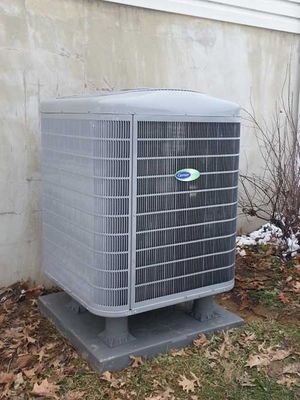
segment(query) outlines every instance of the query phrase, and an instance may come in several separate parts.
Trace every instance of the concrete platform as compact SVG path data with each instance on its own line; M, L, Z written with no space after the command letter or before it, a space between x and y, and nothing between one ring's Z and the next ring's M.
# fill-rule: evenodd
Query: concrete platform
M219 316L205 322L200 322L186 313L182 306L174 306L135 315L129 317L129 331L137 339L113 348L108 347L101 339L100 333L104 328L105 319L94 315L87 311L75 314L68 306L72 298L63 292L59 292L40 297L39 302L40 311L53 322L61 333L71 342L81 355L95 369L100 372L120 370L131 364L130 355L141 356L149 358L174 348L179 348L190 344L201 332L206 334L237 327L243 324L243 319L217 305L216 310Z

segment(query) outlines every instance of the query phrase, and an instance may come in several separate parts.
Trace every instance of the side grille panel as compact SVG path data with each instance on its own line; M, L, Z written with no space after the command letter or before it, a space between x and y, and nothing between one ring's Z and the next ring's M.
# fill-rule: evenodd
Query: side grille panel
M131 146L131 120L114 120L70 119L63 117L54 116L42 118L43 181L44 264L46 272L77 298L98 310L108 310L129 309L128 287L129 283L129 268L130 168Z
M161 298L192 290L230 281L234 276L235 241L239 151L239 123L167 122L139 121L137 127L136 241L135 290L135 302L151 301L155 303ZM178 181L175 177L176 170L191 168L200 171L200 178L190 182Z

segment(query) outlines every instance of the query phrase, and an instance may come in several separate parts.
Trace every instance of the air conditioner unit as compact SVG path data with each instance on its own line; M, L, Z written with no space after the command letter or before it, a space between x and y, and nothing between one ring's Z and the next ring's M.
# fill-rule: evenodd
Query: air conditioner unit
M107 93L91 96L61 98L41 103L41 116L43 177L43 207L44 269L47 275L91 313L111 319L122 317L220 293L232 289L234 282L234 273L240 126L239 119L239 106L230 102L216 99L194 91L176 90L141 89Z

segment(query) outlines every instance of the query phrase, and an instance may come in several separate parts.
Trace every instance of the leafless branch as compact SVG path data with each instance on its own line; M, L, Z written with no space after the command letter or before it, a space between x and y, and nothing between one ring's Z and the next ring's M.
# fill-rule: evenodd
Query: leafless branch
M257 118L251 103L251 112L244 110L244 119L250 127L254 130L263 166L261 173L244 173L240 175L240 181L242 188L239 199L239 205L243 213L247 216L253 216L271 222L282 229L284 238L287 239L299 230L300 204L300 148L298 122L298 118L294 111L294 102L293 95L290 89L290 79L288 70L284 81L288 86L287 97L284 96L283 89L270 124Z

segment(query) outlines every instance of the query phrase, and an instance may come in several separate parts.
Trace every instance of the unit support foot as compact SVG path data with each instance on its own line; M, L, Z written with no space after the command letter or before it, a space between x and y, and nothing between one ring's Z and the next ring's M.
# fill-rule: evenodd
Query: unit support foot
M84 307L74 299L72 298L68 304L67 305L67 306L72 312L76 314L80 314L85 312L87 311L85 307Z
M192 308L191 315L196 319L201 322L207 321L220 316L216 309L213 299L213 296L209 296L207 297L206 297L194 300L193 306Z
M131 342L136 338L130 334L128 327L128 317L122 317L120 318L105 318L105 329L98 335L101 339L107 346L111 348Z

